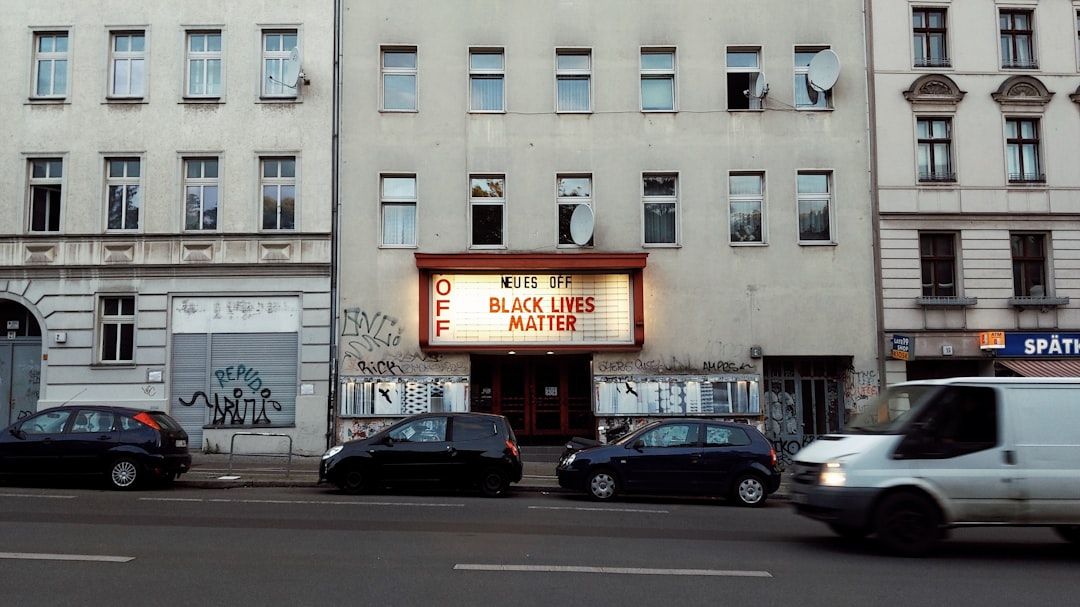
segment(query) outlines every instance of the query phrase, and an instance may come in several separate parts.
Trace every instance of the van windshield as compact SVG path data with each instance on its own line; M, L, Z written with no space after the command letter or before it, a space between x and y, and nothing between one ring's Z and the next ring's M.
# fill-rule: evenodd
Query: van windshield
M912 419L911 414L919 409L928 401L928 397L939 389L939 386L927 385L912 385L908 386L891 386L863 407L860 412L854 415L844 429L845 434L898 434L908 419Z

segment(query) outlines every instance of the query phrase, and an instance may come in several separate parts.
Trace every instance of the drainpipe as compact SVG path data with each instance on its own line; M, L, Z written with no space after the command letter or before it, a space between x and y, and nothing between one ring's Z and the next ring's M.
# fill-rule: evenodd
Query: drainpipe
M334 9L333 75L332 94L332 118L331 231L330 323L329 348L329 379L327 413L326 448L333 446L337 442L336 425L336 416L339 380L337 358L338 348L340 261L340 169L341 56L342 25L344 0L335 0Z
M875 303L877 355L879 376L882 389L886 386L886 364L884 344L884 320L881 266L882 260L881 247L879 193L878 180L878 162L876 128L876 101L873 24L872 5L874 0L863 0L865 53L865 59L867 74L867 115L869 162L868 166L872 220Z

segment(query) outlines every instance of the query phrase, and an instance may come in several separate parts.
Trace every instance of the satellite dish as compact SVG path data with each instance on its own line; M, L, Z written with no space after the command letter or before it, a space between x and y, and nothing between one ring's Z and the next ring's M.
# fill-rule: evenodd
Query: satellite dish
M840 63L838 55L832 49L826 49L817 53L811 61L809 65L808 76L808 80L811 85L819 91L828 91L834 86L838 78L840 70Z
M302 67L301 62L302 58L298 47L294 47L291 52L290 58L285 63L282 76L282 84L290 88L295 88L299 85L302 74Z
M765 75L763 71L758 71L751 80L750 91L750 96L754 98L763 98L768 92L768 86Z
M571 240L576 244L580 246L586 246L592 238L594 227L594 215L590 206L585 204L578 204L572 213L570 221L570 230Z
M816 105L818 102L820 91L807 79L805 83L806 92L809 100L812 105Z

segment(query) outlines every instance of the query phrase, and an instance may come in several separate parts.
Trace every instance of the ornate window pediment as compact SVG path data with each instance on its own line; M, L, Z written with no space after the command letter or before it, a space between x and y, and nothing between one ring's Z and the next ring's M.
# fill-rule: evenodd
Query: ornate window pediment
M1038 78L1026 75L1019 75L1007 78L991 96L1005 109L1024 109L1041 111L1049 102L1054 93L1049 91Z
M908 89L903 92L904 98L914 105L928 104L938 107L945 105L955 106L962 100L966 92L962 91L951 78L941 74L927 74L916 79Z

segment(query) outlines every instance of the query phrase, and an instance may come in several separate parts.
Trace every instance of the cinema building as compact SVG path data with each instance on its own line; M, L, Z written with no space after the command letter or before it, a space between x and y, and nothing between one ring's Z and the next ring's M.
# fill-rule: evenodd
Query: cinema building
M507 415L523 444L556 443L573 434L604 438L608 427L662 416L691 415L742 420L762 428L789 453L818 434L836 427L879 387L872 214L870 203L861 2L836 0L807 6L776 2L733 3L601 1L513 3L442 3L381 0L347 4L341 20L341 96L335 350L338 376L334 441L364 436L405 415L430 410L490 411ZM822 82L819 56L832 61ZM771 7L783 22L761 20Z

